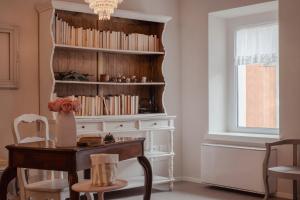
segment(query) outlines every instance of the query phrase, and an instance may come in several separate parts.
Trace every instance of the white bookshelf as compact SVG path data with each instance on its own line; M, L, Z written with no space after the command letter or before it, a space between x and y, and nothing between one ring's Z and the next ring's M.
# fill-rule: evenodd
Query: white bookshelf
M54 93L58 93L58 96L73 96L119 95L128 92L126 95L136 95L148 99L154 98L155 109L150 114L120 115L84 116L76 116L76 120L77 132L79 136L86 135L99 135L103 136L109 132L127 137L132 132L140 137L146 137L145 144L145 156L149 159L151 164L155 166L155 159L167 159L167 176L153 176L153 184L170 183L170 189L173 189L174 176L173 175L173 161L175 154L173 148L173 141L175 126L175 116L170 116L166 114L163 96L166 85L163 70L165 51L163 44L163 40L160 41L157 52L149 51L124 50L57 44L55 40L55 20L58 15L73 26L89 28L99 28L106 27L104 31L115 29L114 31L130 33L136 33L148 35L157 35L158 38L163 39L165 24L172 18L164 16L150 15L142 13L120 10L116 11L117 15L115 19L113 16L114 23L107 25L106 22L97 21L97 15L93 16L86 4L58 1L53 0L48 3L38 8L39 12L39 43L40 105L40 114L48 117L50 122L55 126L55 115L48 110L47 106L49 101L55 96ZM116 77L119 73L128 77L134 75L138 78L146 76L148 80L153 80L153 82L139 83L129 83L99 82L99 74L106 74L112 77ZM92 75L91 81L69 81L55 80L54 72L65 72L67 71L74 71ZM162 144L169 148L156 149L155 145L154 137L162 132L167 138L167 144ZM128 178L129 184L127 188L140 187L144 185L144 177L142 176Z

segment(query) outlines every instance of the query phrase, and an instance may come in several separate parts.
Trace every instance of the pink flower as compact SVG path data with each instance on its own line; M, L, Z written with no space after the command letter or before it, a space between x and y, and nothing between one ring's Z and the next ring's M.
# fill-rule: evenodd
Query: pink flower
M73 109L75 112L79 112L81 108L81 104L80 103L78 100L74 100L73 103Z
M48 105L49 110L55 112L59 112L61 110L61 106L59 101L52 101L54 102L49 102Z
M62 112L60 111L67 113L74 111L77 112L79 111L81 106L79 101L77 100L73 100L70 98L60 98L48 103L48 107L50 111L57 112Z

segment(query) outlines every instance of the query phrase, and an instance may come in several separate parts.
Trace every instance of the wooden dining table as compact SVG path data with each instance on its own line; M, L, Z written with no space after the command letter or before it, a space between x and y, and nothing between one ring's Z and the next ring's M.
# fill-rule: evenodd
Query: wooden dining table
M144 138L138 138L136 139L129 139L110 144L106 144L94 147L82 147L78 146L74 147L55 147L55 144L51 141L27 143L25 144L15 144L6 146L9 152L9 163L2 176L0 182L0 200L7 200L7 187L10 181L17 177L17 168L37 169L44 170L64 171L68 173L68 178L70 190L70 200L79 200L79 194L71 189L72 185L78 182L78 177L77 172L80 171L85 170L85 178L89 178L91 165L90 156L92 154L104 153L109 154L119 154L119 161L136 158L144 170L145 177L144 194L144 200L150 200L152 187L152 171L150 163L144 155Z

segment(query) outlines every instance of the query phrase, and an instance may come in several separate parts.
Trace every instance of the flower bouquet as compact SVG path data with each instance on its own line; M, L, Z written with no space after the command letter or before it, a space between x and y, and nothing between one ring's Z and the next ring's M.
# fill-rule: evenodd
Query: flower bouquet
M59 113L58 114L56 119L55 134L55 138L56 146L59 147L69 147L76 146L76 142L77 142L76 138L77 134L76 129L76 123L74 115L74 112L78 112L79 111L81 106L79 101L77 99L67 98L59 98L55 100L48 103L48 107L50 111Z

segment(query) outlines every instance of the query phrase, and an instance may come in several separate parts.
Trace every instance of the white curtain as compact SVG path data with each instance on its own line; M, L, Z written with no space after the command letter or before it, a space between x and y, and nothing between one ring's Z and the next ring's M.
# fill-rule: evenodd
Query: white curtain
M269 65L278 62L278 24L271 24L269 25L263 25L239 30L236 32L235 53L235 62L236 66L241 65L254 64L258 64Z

